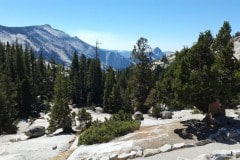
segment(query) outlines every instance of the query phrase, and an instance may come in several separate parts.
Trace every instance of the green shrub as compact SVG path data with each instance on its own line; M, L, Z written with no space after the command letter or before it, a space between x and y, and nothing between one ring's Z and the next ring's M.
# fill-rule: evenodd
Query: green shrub
M126 113L122 110L120 110L117 114L113 114L110 118L110 120L117 121L132 121L132 117L131 113Z
M86 111L87 110L83 108L81 109L80 109L77 116L79 117L77 118L80 123L85 123L87 127L87 128L91 125L92 119L92 118L91 114Z
M82 144L88 145L107 142L115 138L116 137L121 136L139 129L140 125L140 122L131 120L114 120L122 116L118 115L119 116L115 115L111 117L110 120L106 120L105 122L101 123L99 121L95 122L93 122L91 127L86 130L79 136L78 145L84 145ZM124 118L128 117L129 119L129 116L127 116Z

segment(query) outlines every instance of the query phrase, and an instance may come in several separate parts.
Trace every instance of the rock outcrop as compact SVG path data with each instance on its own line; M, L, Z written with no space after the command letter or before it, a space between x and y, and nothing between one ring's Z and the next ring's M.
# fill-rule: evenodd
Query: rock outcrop
M152 156L161 152L159 149L147 149L143 151L143 157L147 157Z
M163 119L171 119L173 114L172 113L171 111L164 111L160 113L160 117Z
M32 126L34 127L30 127L25 133L29 138L34 138L42 136L45 134L45 127L43 126Z

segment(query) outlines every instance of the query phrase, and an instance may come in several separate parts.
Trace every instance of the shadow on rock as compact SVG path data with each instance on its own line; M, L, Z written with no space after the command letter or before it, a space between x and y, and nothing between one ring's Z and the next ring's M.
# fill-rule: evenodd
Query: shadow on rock
M181 129L175 129L174 132L184 139L193 139L197 138L197 140L200 140L207 139L209 136L217 131L217 128L213 128L206 125L205 122L198 120L193 119L191 120L183 121L181 122L186 128L185 127Z
M218 124L213 127L208 125L203 121L197 120L191 119L193 120L182 121L181 123L186 127L179 129L175 129L174 132L184 139L196 139L200 141L201 140L210 139L220 143L231 144L239 143L240 141L240 120L234 119L229 117L225 117L224 119L224 123Z

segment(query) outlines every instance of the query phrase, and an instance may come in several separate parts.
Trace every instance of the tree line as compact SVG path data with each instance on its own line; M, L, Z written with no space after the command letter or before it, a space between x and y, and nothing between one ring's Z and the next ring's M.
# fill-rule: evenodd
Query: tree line
M51 60L48 64L44 61L42 53L39 55L37 60L33 50L26 47L25 50L16 40L16 43L12 45L8 43L0 43L0 104L1 102L0 108L1 112L0 119L0 134L4 132L10 133L14 133L17 129L14 124L14 121L18 118L27 118L34 115L34 111L36 111L38 103L37 98L41 94L46 100L51 99L53 92L53 86L55 78L55 65L50 65L50 64L55 64L55 62Z
M42 104L53 103L50 112L50 124L49 131L53 132L56 128L61 127L66 132L71 130L70 104L74 107L86 107L101 106L105 112L113 114L122 111L129 113L136 111L140 111L146 113L152 106L157 115L162 106L166 106L170 109L179 109L195 106L204 112L207 112L208 104L219 98L225 106L232 106L239 103L240 81L239 61L234 56L234 51L231 33L231 25L225 21L215 39L209 30L200 34L198 40L193 46L184 48L175 54L176 56L175 60L169 64L168 59L165 55L158 64L152 63L151 56L151 49L146 38L140 38L134 46L132 53L133 64L126 69L116 70L110 67L103 69L97 55L95 59L89 59L83 53L79 57L77 52L74 52L72 62L70 66L65 66L62 64L58 64L53 60L45 61L41 53L36 58L33 50L26 47L24 48L16 42L15 44L4 43L0 43L0 134L5 133L15 133L16 129L14 121L19 118L27 118L36 116Z

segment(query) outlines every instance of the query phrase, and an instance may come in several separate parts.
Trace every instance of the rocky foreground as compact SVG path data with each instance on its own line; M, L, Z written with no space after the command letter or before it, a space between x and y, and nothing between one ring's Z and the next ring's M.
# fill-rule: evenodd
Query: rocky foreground
M77 147L77 136L73 134L60 134L62 130L59 130L49 137L45 135L37 138L29 138L23 133L35 126L48 126L47 115L43 115L41 119L37 119L32 123L25 121L20 121L18 125L19 129L18 133L14 135L8 135L0 136L0 159L9 160L39 160L62 160L66 159L70 160L89 159L105 159L109 160L120 159L147 159L152 160L156 159L167 160L186 160L193 159L197 160L218 159L238 159L240 156L240 129L238 119L238 111L234 110L227 110L228 121L232 124L218 128L205 128L201 121L205 115L199 114L192 114L192 110L183 110L181 111L173 112L173 119L156 119L144 114L144 119L141 124L140 130L115 139L108 143L85 146L84 145ZM87 111L92 114L93 119L103 120L110 117L110 115L91 111Z

